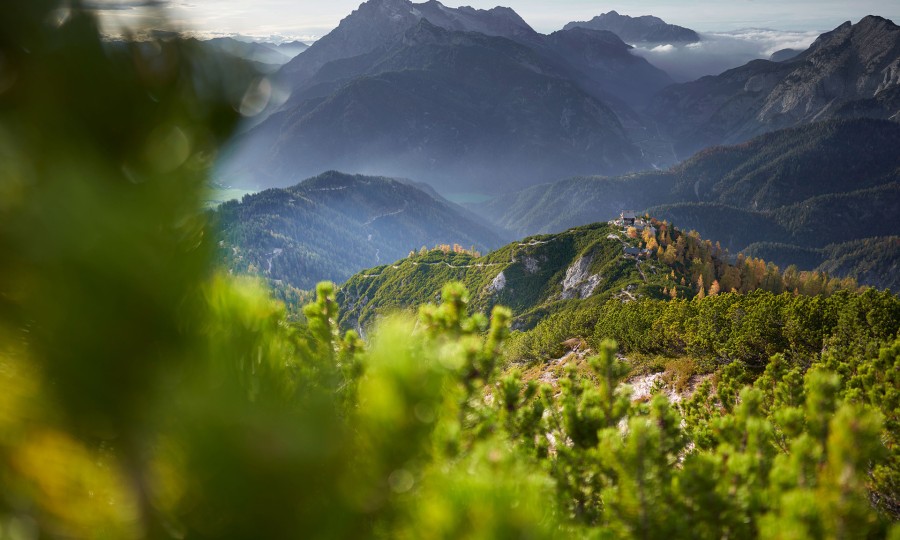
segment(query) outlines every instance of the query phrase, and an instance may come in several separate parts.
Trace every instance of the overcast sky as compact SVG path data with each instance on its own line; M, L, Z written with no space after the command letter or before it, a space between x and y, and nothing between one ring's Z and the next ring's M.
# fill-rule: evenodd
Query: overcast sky
M598 1L594 0L446 0L441 3L451 7L470 5L477 8L490 8L499 4L513 8L539 32L547 33L560 29L565 23L575 20L586 20L610 10L633 16L652 14L673 23L701 31L727 31L751 27L784 30L829 30L848 20L856 22L865 15L877 14L900 23L900 0L651 0L647 1L627 0ZM181 27L204 33L242 34L254 36L282 35L310 40L324 35L360 4L362 0L169 0L167 9L170 19ZM127 8L129 4L144 4L149 0L92 0L97 6L116 4L118 9L104 11L126 20L135 16L140 10Z

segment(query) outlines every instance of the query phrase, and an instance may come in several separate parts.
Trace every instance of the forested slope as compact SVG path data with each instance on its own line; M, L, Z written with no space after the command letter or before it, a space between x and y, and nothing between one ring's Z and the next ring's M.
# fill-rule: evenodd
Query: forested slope
M213 215L219 226L219 253L226 267L235 272L256 275L308 290L321 280L342 281L363 268L399 258L425 245L456 244L482 251L498 247L505 239L500 231L464 209L445 200L426 187L387 178L344 174L332 171L307 180L291 188L269 190L220 205Z
M832 244L820 249L802 248L794 245L761 243L749 246L745 251L748 256L777 261L781 264L794 265L805 268L814 268L832 275L845 275L853 278L860 282L900 292L900 239L896 236L871 238L839 244Z

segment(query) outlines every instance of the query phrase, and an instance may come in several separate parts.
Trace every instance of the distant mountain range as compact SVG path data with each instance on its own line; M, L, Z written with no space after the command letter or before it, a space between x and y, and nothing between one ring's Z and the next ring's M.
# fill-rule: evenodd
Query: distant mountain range
M507 241L497 230L466 210L443 199L427 186L381 177L368 177L329 172L286 189L271 189L220 205L214 214L220 236L220 257L226 267L236 272L256 275L303 289L311 289L319 280L343 281L359 270L406 256L410 251L439 244L457 245L483 251L498 247Z
M289 62L296 55L289 52L295 49L283 48L274 44L268 43L244 41L229 37L221 37L202 41L203 43L233 56L260 63L280 66Z
M290 184L326 169L418 178L446 191L486 191L496 193L574 174L620 173L671 161L671 150L635 109L673 81L663 72L629 51L630 47L612 33L578 28L546 36L536 33L510 9L477 10L447 8L435 1L417 5L405 0L370 0L281 70L279 78L293 89L289 102L237 141L222 167L222 180L230 184L270 186Z
M162 39L180 37L184 37L190 42L198 43L206 47L213 52L248 61L255 65L260 72L272 73L310 47L307 44L299 41L295 41L275 43L267 41L254 40L243 36L206 38L200 37L188 37L178 32L155 30L153 35Z
M563 29L568 30L578 27L612 32L628 43L658 43L662 44L679 43L695 43L701 40L697 32L687 28L670 24L656 17L650 16L633 17L621 15L615 11L611 11L584 22L572 22L566 25Z
M500 225L520 235L561 231L580 224L610 219L623 209L648 210L652 215L716 239L735 253L759 242L774 242L818 251L828 245L890 235L897 230L891 219L900 213L900 123L859 119L818 123L767 134L741 145L708 149L669 170L614 177L584 177L537 186L487 202L478 209ZM786 260L771 254L766 258L783 265Z
M716 76L705 77L693 82L671 86L663 91L648 110L672 138L679 156L686 157L698 150L712 145L738 143L765 132L833 118L863 117L900 120L900 27L881 17L867 16L855 25L848 22L818 38L809 49L788 60L779 62L758 60Z
M651 17L630 18L611 12L546 36L538 33L511 9L449 8L434 0L417 5L407 0L369 0L343 20L336 29L288 62L272 77L291 97L264 110L223 154L217 178L224 185L257 188L294 185L325 170L419 180L446 194L498 196L477 208L483 221L431 193L423 207L441 208L435 234L422 234L427 215L401 222L428 243L496 245L499 235L484 220L518 235L553 232L611 218L623 209L644 210L721 241L731 251L761 252L778 264L796 260L856 275L873 284L886 259L861 256L866 245L897 251L892 239L900 204L900 26L874 15L822 35L807 51L784 50L715 76L680 85L636 54L625 41L692 43L698 34ZM404 233L394 228L372 249L367 215L398 211L405 196L418 201L422 191L402 183L386 199L371 187L350 189L382 201L369 208L360 197L337 229L328 225L335 201L301 187L312 181L221 207L231 265L304 287L323 277L339 281L358 269L405 254L409 241L391 243ZM265 218L301 208L297 215L315 216L316 225ZM327 261L324 249L345 242L352 249ZM320 229L327 232L312 245L303 244ZM330 179L349 177L329 172Z
M296 58L281 71L295 89L309 87L308 83L325 65L333 61L360 57L396 43L398 39L423 20L451 32L471 32L508 39L530 48L557 66L557 70L588 87L599 86L606 96L627 102L646 99L673 81L665 74L641 58L628 53L631 48L616 33L594 28L571 27L548 36L537 33L512 9L500 7L482 11L471 7L449 8L435 0L419 4L406 0L369 0L343 20L337 28L313 44L308 54ZM368 70L374 65L370 56Z
M295 40L287 42L287 41L275 44L269 44L280 52L285 53L290 59L305 51L310 47L307 43Z
M739 143L763 133L825 119L867 117L897 120L900 113L900 32L892 22L872 16L822 35L809 49L793 57L785 50L773 56L777 61L759 60L716 76L675 85L667 75L630 51L630 47L611 31L585 28L610 28L631 39L640 28L645 39L691 40L695 34L652 17L629 18L612 12L547 36L537 33L511 9L448 8L434 0L419 5L406 0L369 0L343 20L338 27L281 68L277 79L292 92L287 102L236 141L222 161L219 180L226 184L255 187L286 186L328 169L416 178L445 192L497 194L575 175L615 174L666 167L712 145Z

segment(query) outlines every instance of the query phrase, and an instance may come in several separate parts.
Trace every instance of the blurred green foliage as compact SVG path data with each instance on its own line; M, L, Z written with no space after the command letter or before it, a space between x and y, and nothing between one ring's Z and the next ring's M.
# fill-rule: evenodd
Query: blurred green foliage
M17 2L0 21L0 155L0 449L0 538L612 538L876 537L885 535L897 507L897 379L900 344L849 356L823 355L809 370L776 357L757 380L735 362L678 410L659 395L647 404L632 403L613 344L604 341L587 377L572 371L558 393L500 368L512 313L498 306L489 318L470 314L469 293L458 283L444 286L441 304L422 307L417 322L406 316L380 322L367 345L352 332L340 336L335 287L322 283L304 312L305 324L290 323L284 308L257 282L216 273L203 206L206 172L217 145L227 134L247 84L220 62L179 41L150 41L112 47L100 41L92 17L57 1ZM863 318L847 331L879 324Z

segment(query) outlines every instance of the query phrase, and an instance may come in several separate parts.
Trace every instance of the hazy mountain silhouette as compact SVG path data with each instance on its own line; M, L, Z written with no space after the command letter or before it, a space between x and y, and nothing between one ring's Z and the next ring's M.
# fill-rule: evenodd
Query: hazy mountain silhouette
M341 21L338 27L314 43L303 55L296 58L285 67L283 73L292 84L297 84L312 76L325 64L332 61L368 53L377 48L387 44L426 18L433 24L453 31L474 31L489 35L527 39L538 34L511 9L498 7L490 10L477 10L469 7L447 8L435 0L420 4L414 4L408 0L369 0Z
M618 114L596 96L602 89L589 94L576 80L580 71L516 41L478 33L448 31L424 19L393 42L367 54L326 64L277 112L239 139L223 170L230 183L257 183L264 186L288 185L327 169L412 177L452 191L476 191L496 193L575 174L605 173L614 174L649 166L627 134ZM599 40L627 55L624 43L609 44L609 37L579 30L547 39L577 50L569 35L590 43ZM591 62L591 54L586 50L577 61L585 66Z

